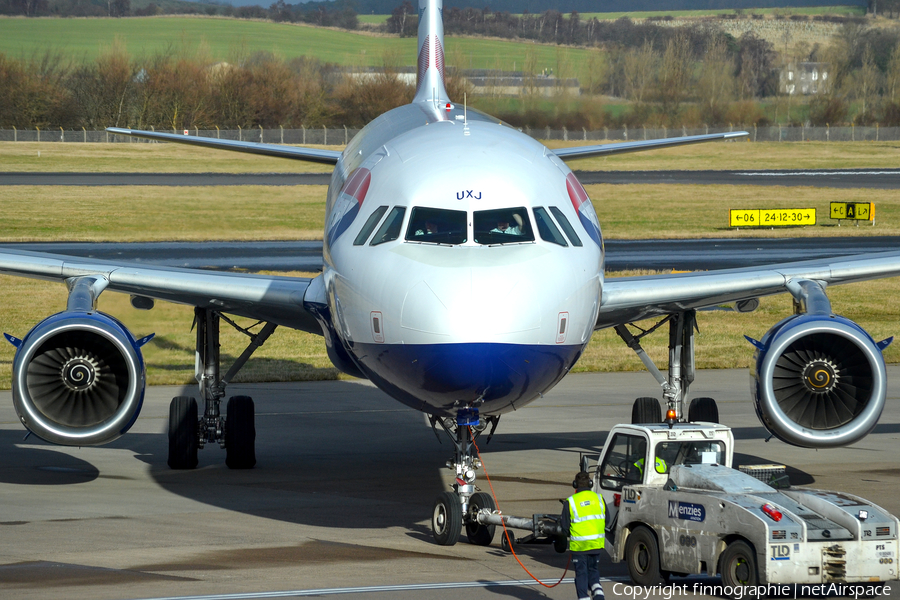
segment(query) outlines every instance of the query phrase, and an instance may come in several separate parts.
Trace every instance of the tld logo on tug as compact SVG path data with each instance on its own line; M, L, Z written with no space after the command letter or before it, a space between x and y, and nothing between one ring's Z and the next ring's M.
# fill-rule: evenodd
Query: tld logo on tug
M705 509L703 505L683 502L673 501L668 501L668 514L669 518L687 520L697 522L701 522L705 520Z

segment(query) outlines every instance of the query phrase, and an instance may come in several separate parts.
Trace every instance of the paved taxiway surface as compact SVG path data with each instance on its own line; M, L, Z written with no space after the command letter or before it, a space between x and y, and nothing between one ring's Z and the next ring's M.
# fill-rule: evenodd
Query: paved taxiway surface
M723 269L894 250L900 248L900 237L894 236L875 237L801 238L767 239L759 238L671 240L605 240L607 270L615 271L630 269L681 270ZM18 249L107 260L125 260L157 265L225 270L320 271L323 265L321 241L265 241L261 242L153 242L125 243L109 242L99 243L53 242L0 244L0 249Z
M716 171L709 170L685 171L575 171L582 184L672 184L794 186L895 189L900 188L900 169L826 169L822 170L750 170ZM160 186L257 185L327 185L331 178L330 174L253 173L249 174L187 173L98 173L64 172L37 173L27 172L0 173L0 185L122 186L127 185Z
M550 590L519 586L439 589L438 584L513 581L528 578L510 555L501 552L498 537L490 547L434 545L429 531L432 499L450 483L450 471L439 468L452 453L449 443L439 444L421 414L399 405L369 384L353 382L231 385L230 394L248 393L257 400L257 469L229 472L218 448L203 449L197 471L170 471L166 465L168 400L183 391L177 387L149 388L143 413L130 433L105 448L66 448L24 438L7 392L0 392L0 597L18 599L130 599L235 594L229 598L298 597L329 589L341 596L370 600L475 598L573 599L571 582ZM572 374L545 397L502 419L491 445L480 445L502 509L508 514L556 513L577 468L579 452L598 452L610 427L629 416L633 397L658 394L658 386L648 374ZM718 398L722 420L735 428L738 463L778 462L788 464L794 483L857 493L900 515L900 367L891 366L886 411L873 433L850 448L817 451L793 448L775 440L766 443L749 399L746 370L700 371L692 394ZM544 546L521 548L523 563L538 577L556 582L566 565L566 557ZM626 570L604 558L601 566L608 598L623 598ZM344 588L421 584L422 589L350 592ZM688 579L717 585L718 579ZM480 486L487 491L487 480L480 474Z

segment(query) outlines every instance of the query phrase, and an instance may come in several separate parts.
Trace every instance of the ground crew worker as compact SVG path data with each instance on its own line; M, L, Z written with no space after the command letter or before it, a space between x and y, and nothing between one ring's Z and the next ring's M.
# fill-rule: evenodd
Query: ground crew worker
M656 457L655 462L655 469L657 473L663 474L667 472L667 465L665 461L660 457ZM638 470L640 474L641 478L643 478L643 469L645 460L643 457L634 463L634 465Z
M602 498L592 490L592 478L585 472L578 472L572 485L577 492L568 498L561 515L561 522L564 531L568 531L569 544L575 576L576 590L579 600L604 599L604 592L600 583L599 564L599 555L604 547L605 533L605 506Z

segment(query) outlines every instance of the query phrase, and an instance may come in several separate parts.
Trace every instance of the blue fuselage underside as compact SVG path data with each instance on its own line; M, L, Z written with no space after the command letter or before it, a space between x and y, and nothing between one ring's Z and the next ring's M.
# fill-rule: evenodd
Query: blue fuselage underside
M353 343L351 350L359 366L373 382L396 399L413 408L433 414L453 416L457 410L481 399L479 408L482 414L498 414L521 407L553 387L568 371L581 355L584 345L527 345L490 343L418 344L398 345Z

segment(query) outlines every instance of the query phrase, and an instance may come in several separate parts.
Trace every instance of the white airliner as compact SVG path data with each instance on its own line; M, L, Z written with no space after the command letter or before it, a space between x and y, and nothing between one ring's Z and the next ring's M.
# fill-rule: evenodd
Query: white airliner
M39 323L21 339L6 335L17 348L13 368L13 399L23 426L46 441L69 445L99 445L123 435L139 416L145 384L141 345L119 321L96 310L97 297L105 290L130 294L135 308L151 309L156 299L195 306L197 337L196 372L203 415L194 398L176 397L170 406L169 466L186 470L198 465L198 449L208 442L224 445L229 467L250 469L256 462L253 400L240 396L229 398L224 418L219 410L228 382L278 325L323 335L330 360L343 372L370 380L395 399L430 416L433 427L443 429L455 443L455 486L434 502L434 538L441 544L455 544L464 525L473 543L491 543L472 511L494 504L486 494L474 492L478 462L472 452L472 439L489 428L492 435L501 414L520 408L547 392L574 366L596 329L613 327L660 382L669 419L717 421L715 401L695 398L686 414L683 408L692 381L696 310L732 303L738 311L754 310L761 296L787 292L794 297L795 314L774 326L756 345L752 390L759 418L771 433L787 443L808 447L833 447L854 443L873 429L883 409L886 387L883 350L891 340L877 343L855 323L832 313L825 286L900 275L900 252L711 272L605 279L603 237L592 202L564 160L740 137L741 132L551 150L502 122L453 102L445 91L441 0L419 0L418 79L414 101L374 119L342 152L118 129L112 133L335 165L327 196L323 274L311 279L168 268L14 251L0 252L0 272L67 283L69 294L67 309ZM265 322L234 366L222 376L218 352L219 326L227 313ZM651 317L670 327L668 374L661 373L647 357L629 323ZM631 417L638 422L663 421L658 399L638 398Z

